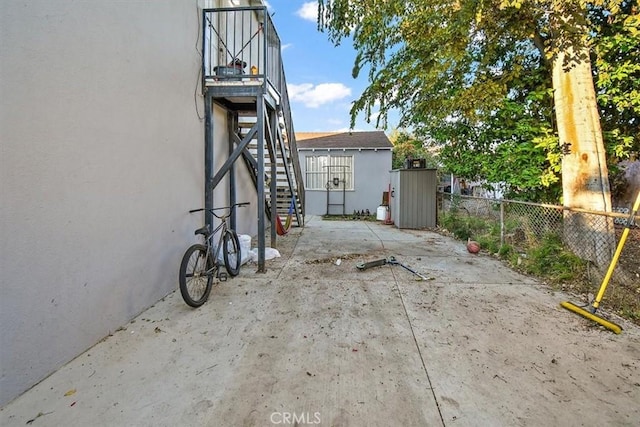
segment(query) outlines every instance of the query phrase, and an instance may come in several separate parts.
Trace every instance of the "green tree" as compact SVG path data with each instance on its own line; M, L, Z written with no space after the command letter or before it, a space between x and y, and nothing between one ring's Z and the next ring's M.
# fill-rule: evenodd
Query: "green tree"
M624 177L624 172L617 167L618 161L625 159L640 160L640 8L636 0L622 3L619 13L612 15L600 8L594 8L589 16L593 27L591 33L593 46L592 57L597 94L610 170L610 181L613 196L622 196L626 191L629 184Z
M507 198L534 201L556 202L561 192L561 186L554 174L549 174L549 182L544 183L541 176L544 171L553 167L549 159L549 150L543 147L539 141L557 141L557 138L549 137L549 125L553 111L551 92L545 88L548 82L535 66L514 83L501 105L490 110L477 110L473 118L463 117L457 120L443 123L429 130L434 140L440 146L439 157L446 169L457 175L479 181L485 181L502 184Z
M477 123L487 123L492 114L505 108L505 102L523 96L531 100L530 109L537 105L531 95L545 90L520 91L520 81L528 75L533 66L544 70L543 76L553 90L554 126L545 126L543 120L534 127L537 143L534 147L546 154L547 183L552 183L554 172L561 172L563 201L566 206L608 211L611 207L605 151L592 73L589 14L596 9L604 10L603 15L616 17L629 2L619 0L576 1L544 0L481 0L472 2L432 0L397 1L391 0L319 0L321 27L327 30L331 40L339 44L343 38L352 37L357 53L354 66L354 76L366 71L371 83L352 107L352 121L360 111L367 116L379 106L379 120L384 119L391 108L402 111L401 125L429 134L435 129L446 131L447 125L476 127ZM474 143L478 152L495 160L492 150L499 150L490 138L471 140L457 136L447 146ZM503 156L523 146L516 137ZM600 227L603 235L612 235L611 224ZM609 250L600 252L609 257L613 247L611 238ZM586 245L581 242L576 245L577 252ZM578 229L586 225L575 222Z
M637 158L640 151L640 8L637 1L629 1L621 3L619 12L612 15L602 8L592 8L589 15L591 25L590 42L593 46L592 57L598 102L600 108L602 124L609 158L614 160L632 157Z
M402 130L394 129L390 134L389 139L393 146L392 155L392 169L399 169L404 168L405 160L410 159L425 159L426 167L431 168L435 168L439 167L437 159L427 148L427 144L409 132Z

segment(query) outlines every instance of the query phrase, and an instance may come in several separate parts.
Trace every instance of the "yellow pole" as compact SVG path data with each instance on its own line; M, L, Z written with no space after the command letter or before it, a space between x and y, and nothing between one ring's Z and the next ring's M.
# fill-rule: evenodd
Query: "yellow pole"
M562 302L561 305L562 307L582 316L595 322L601 325L617 334L621 333L622 329L619 325L602 318L570 302Z
M593 313L597 309L608 285L610 279L616 266L618 260L630 230L630 225L636 213L640 207L640 191L639 191L632 209L632 211L617 247L614 255L596 298L593 303Z

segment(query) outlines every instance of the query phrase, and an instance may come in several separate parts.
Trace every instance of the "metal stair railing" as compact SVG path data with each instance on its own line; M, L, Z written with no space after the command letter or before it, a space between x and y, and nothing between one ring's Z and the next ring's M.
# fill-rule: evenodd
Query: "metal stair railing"
M268 149L270 155L274 155L276 172L276 193L272 196L269 187L265 188L265 192L267 207L271 206L270 199L275 203L279 214L288 214L291 198L296 196L295 210L296 214L295 221L299 227L302 225L298 212L300 209L300 205L297 195L297 184L293 166L291 162L291 156L287 156L287 151L291 152L286 145L278 123L270 123L265 117L265 123L268 127L277 126L277 139L275 142L275 153ZM255 146L257 142L254 137L248 144L245 144L246 150L243 155L254 185L257 185L257 147ZM248 133L242 132L248 128L251 133L257 121L257 117L253 115L244 115L245 120L237 122L240 133L236 138L236 144L240 144L245 138ZM265 163L265 180L269 181L271 174L271 162ZM266 132L267 138L267 144L273 143L270 136L271 132ZM266 212L267 216L271 219L271 212L269 208Z
M287 140L290 152L290 155L296 180L297 200L296 213L298 224L304 224L305 193L301 169L300 165L292 117L284 67L281 70L282 75L281 79L282 83L281 94L281 105Z

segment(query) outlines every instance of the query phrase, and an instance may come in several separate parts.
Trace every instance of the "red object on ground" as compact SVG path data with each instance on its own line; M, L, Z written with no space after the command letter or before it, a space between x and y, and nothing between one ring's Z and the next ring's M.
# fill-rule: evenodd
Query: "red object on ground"
M467 244L467 248L468 252L475 254L477 254L480 250L480 246L478 242L474 241L473 241L469 239Z
M281 220L279 216L276 216L276 230L278 235L283 236L287 234L288 233L288 229L285 229L284 225L283 225Z

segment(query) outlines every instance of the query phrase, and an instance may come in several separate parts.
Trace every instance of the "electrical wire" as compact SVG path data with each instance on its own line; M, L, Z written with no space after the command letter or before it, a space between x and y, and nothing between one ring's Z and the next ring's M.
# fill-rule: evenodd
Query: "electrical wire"
M200 65L198 68L197 78L193 94L195 111L198 118L201 123L205 119L204 115L200 114L198 106L198 90L201 85L202 79L202 68ZM201 15L197 0L196 1L197 29L197 35L194 47L199 56L201 61L205 60L203 54L198 48L200 39L201 31L200 19Z
M194 104L196 112L196 114L198 118L201 122L205 119L204 115L201 116L199 111L198 104L198 89L200 85L201 79L201 75L202 71L200 67L199 69L195 86L194 93Z

